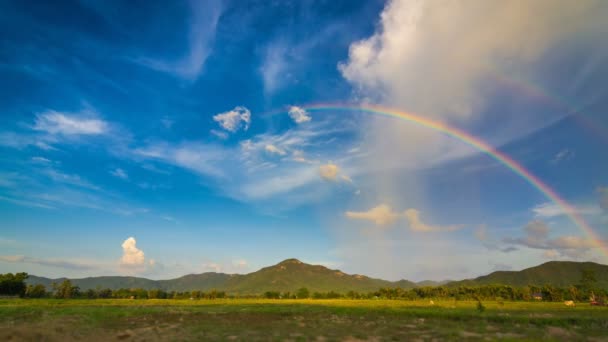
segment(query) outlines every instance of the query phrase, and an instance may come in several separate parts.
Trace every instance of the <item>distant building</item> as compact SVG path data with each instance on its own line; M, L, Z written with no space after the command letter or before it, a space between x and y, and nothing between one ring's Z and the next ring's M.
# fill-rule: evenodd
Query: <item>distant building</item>
M543 298L542 299L542 294L540 293L534 293L533 295L532 293L532 298L536 300L542 300Z

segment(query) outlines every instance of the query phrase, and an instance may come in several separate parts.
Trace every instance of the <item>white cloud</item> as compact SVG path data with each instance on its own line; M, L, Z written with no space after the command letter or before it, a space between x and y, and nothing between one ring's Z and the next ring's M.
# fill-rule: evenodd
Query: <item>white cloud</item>
M418 210L409 208L403 214L407 221L411 230L417 232L425 232L448 231L454 231L463 227L458 225L445 226L429 225L424 223L420 218L420 213Z
M37 156L35 156L31 158L32 162L44 164L52 163L52 161L46 158Z
M107 133L109 129L108 123L100 119L94 117L94 113L87 111L78 114L70 113L63 113L51 110L36 115L34 126L32 127L34 130L46 132L50 134L73 135L98 135Z
M561 207L554 203L550 202L546 202L538 205L532 209L533 212L537 218L550 218L570 214ZM572 208L575 212L581 215L597 215L601 214L601 208L595 205L585 205L583 206L576 206Z
M380 226L392 224L400 218L402 214L394 212L390 206L386 204L381 204L367 211L361 212L348 211L344 214L348 219L365 220L371 221Z
M506 90L493 88L497 74L515 75L523 74L535 79L544 79L539 67L546 58L559 50L561 56L576 56L584 59L593 57L579 55L580 47L584 46L596 56L607 50L607 46L595 51L598 39L608 33L608 27L604 23L608 8L600 1L541 0L523 4L518 0L494 1L474 0L468 1L392 0L386 4L376 30L370 37L351 43L348 59L338 67L344 78L352 85L355 101L363 103L379 103L458 127L497 146L538 129L562 117L566 112L546 111L531 112L512 108L506 116L502 111L488 110L488 106L496 103L493 95ZM478 151L432 130L382 117L369 117L361 125L361 150L368 154L357 167L367 171L415 170L432 167L451 160L468 156ZM379 198L397 198L401 189L398 185L403 179L403 172L387 172L386 176L374 180ZM408 196L415 197L426 190L408 191ZM424 183L421 179L416 186L422 188Z
M199 1L189 0L191 17L189 19L190 27L188 35L188 41L189 49L186 55L182 58L174 61L170 61L146 57L133 58L132 61L155 70L172 74L187 80L192 81L196 80L203 70L204 64L208 57L211 53L217 27L222 11L222 6L220 1Z
M123 254L120 260L120 265L126 267L141 267L145 265L145 261L144 252L136 247L136 239L132 237L128 237L122 244Z
M572 159L575 155L574 151L566 148L561 150L552 158L551 162L555 164Z
M228 133L226 133L226 132L213 129L209 132L220 139L225 140L229 137Z
M544 54L568 39L582 41L607 30L603 24L607 11L602 1L569 1L541 0L523 4L519 1L492 1L474 0L462 2L453 2L417 0L393 0L388 3L382 13L378 30L370 37L354 43L350 47L348 61L339 65L342 75L366 95L392 105L403 106L417 112L444 117L468 118L472 116L484 101L479 88L481 82L493 72L519 71L543 59Z
M311 121L311 118L307 111L302 108L295 106L291 106L288 111L288 114L292 119L295 123L300 124Z
M221 127L226 130L233 133L237 131L242 128L246 131L248 128L251 121L251 112L247 108L240 106L236 106L233 110L215 115L213 118L214 121L218 122Z
M264 60L260 68L260 72L262 77L265 95L270 95L284 85L290 75L287 71L289 64L287 60L288 47L282 42L275 42L275 43L268 45L265 50Z
M110 171L110 174L118 178L120 178L124 180L128 179L128 175L124 170L120 168L116 168L116 169Z
M454 231L463 227L458 225L444 226L434 226L426 224L420 219L420 212L417 210L412 208L408 209L401 213L393 211L392 207L386 204L381 204L364 212L360 212L346 211L345 216L350 219L366 220L371 221L380 226L392 224L403 217L408 223L410 230L414 232L427 232L450 231Z
M267 144L265 147L265 151L271 154L277 154L282 156L286 154L287 153L283 150L271 144Z

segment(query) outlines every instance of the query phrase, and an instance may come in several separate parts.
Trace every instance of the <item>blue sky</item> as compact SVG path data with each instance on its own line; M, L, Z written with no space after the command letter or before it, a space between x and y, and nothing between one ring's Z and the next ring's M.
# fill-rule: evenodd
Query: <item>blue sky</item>
M116 2L75 0L54 2L3 2L0 10L0 272L24 271L45 276L139 275L157 279L210 271L247 273L290 257L385 279L460 279L499 270L520 269L551 260L587 260L608 263L608 256L597 246L608 241L608 88L608 47L604 43L608 5L602 1L537 1L524 8L511 1L451 3L408 1L236 1ZM410 123L351 110L310 110L307 105L327 102L353 105L378 104L445 123L486 141L519 162L574 206L602 241L593 241L565 215L564 211L506 167L460 141Z

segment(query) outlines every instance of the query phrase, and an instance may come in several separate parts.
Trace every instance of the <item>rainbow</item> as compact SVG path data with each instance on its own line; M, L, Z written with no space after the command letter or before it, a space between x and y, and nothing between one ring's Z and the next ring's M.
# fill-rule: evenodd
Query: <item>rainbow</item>
M573 207L566 200L561 197L552 189L520 164L504 153L499 151L484 141L469 134L457 128L449 126L447 124L410 113L377 105L356 105L334 104L311 104L300 107L310 112L321 111L355 111L395 118L412 123L416 125L428 128L454 138L486 154L505 166L539 191L551 201L561 208L561 209L569 218L587 237L598 248L608 257L608 247L603 245L600 238L595 232Z

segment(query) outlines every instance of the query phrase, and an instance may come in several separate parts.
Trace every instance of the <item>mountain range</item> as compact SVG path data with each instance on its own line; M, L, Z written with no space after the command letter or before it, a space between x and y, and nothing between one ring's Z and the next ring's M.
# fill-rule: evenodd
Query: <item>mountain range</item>
M296 259L288 259L279 263L248 274L229 274L212 272L186 275L178 278L166 280L152 280L138 277L118 276L107 276L70 279L74 285L78 286L83 290L101 288L109 288L113 290L124 288L162 289L168 291L186 291L195 290L208 291L214 289L225 291L232 294L258 294L268 291L290 291L294 292L303 287L312 291L324 292L333 291L343 293L351 290L359 292L375 291L383 287L396 287L407 289L424 286L457 286L461 285L474 286L492 284L501 284L514 286L535 285L550 285L562 287L579 283L582 270L594 270L597 280L597 286L608 287L608 266L590 262L577 262L551 261L538 266L518 271L499 271L473 279L440 282L430 281L414 282L403 279L395 282L355 274L351 275L338 270L333 270L323 266L306 264ZM67 278L52 279L30 275L27 284L41 284L50 289L53 283L59 283Z

